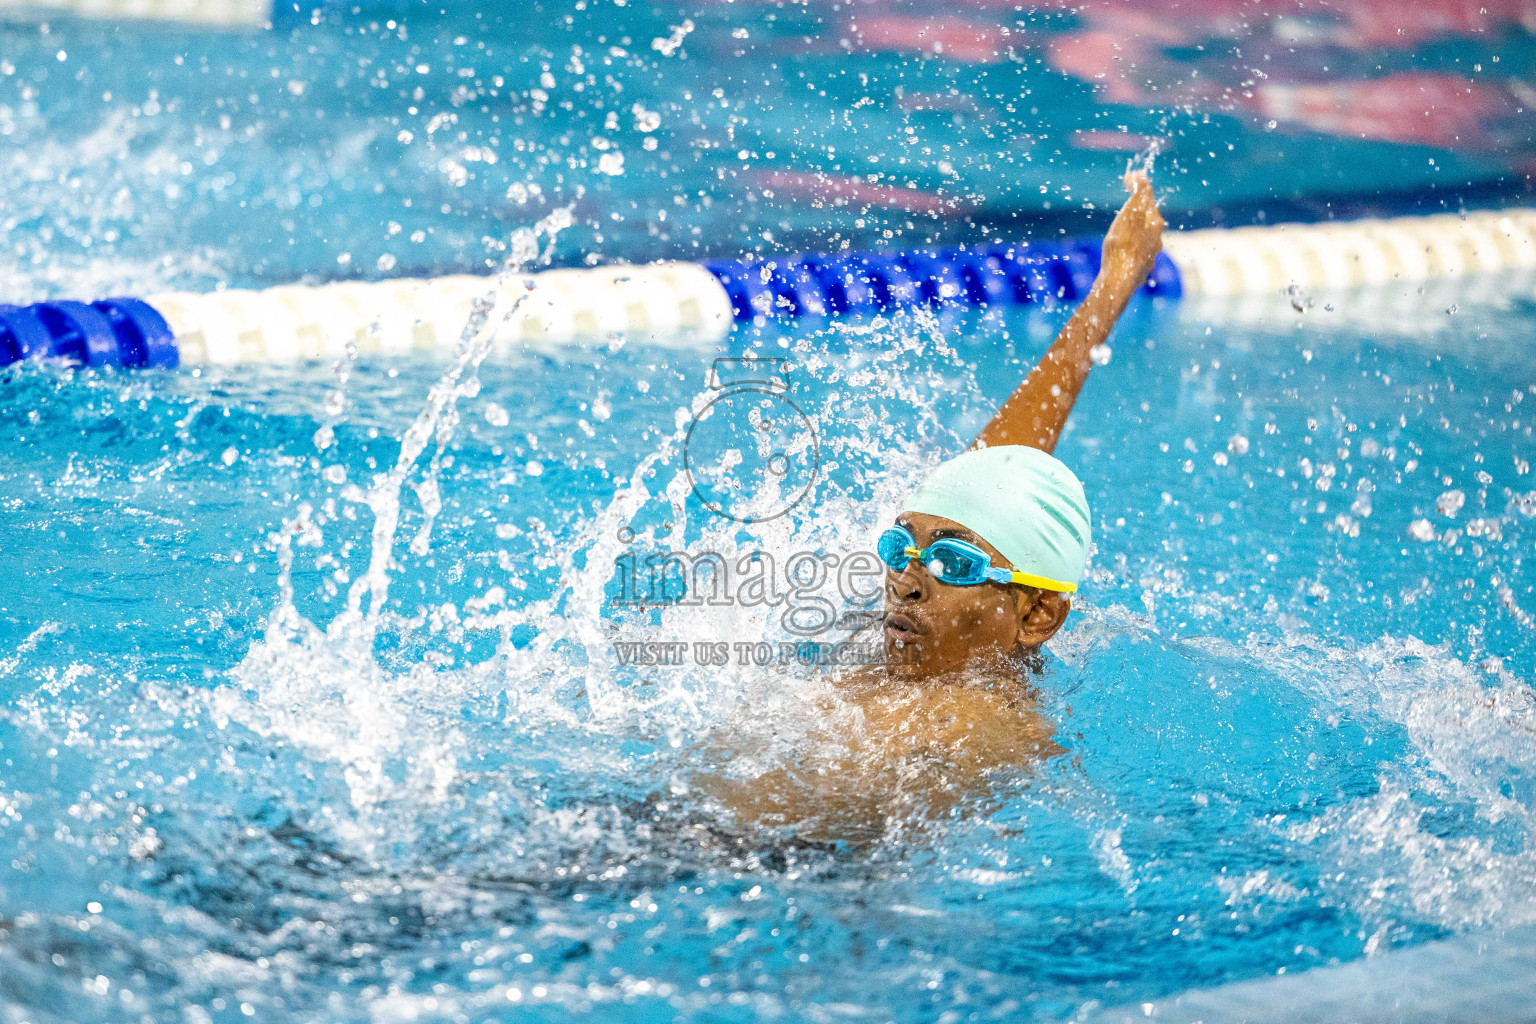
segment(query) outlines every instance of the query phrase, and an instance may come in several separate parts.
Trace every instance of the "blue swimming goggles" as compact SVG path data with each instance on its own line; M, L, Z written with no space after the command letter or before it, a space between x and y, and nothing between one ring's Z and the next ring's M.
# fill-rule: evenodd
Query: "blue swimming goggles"
M878 540L877 552L882 561L894 571L903 572L914 558L920 561L935 579L948 585L967 586L989 581L1012 583L1065 593L1076 592L1076 585L1036 575L991 566L989 555L977 546L956 538L940 538L924 549L917 548L914 536L905 527L895 526L885 531Z

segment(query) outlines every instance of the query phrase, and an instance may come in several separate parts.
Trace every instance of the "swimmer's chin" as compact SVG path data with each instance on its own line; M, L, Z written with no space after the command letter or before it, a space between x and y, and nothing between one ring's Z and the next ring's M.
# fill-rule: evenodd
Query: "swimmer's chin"
M1039 648L1021 649L1012 652L973 656L956 665L934 664L938 659L928 656L938 651L925 652L925 641L899 641L886 634L884 670L887 678L909 683L936 684L956 683L965 684L1002 677L1016 678L1023 674L1037 674L1044 669Z
M884 662L887 675L893 678L908 680L914 680L923 678L930 674L924 667L922 642L894 639L888 631L885 637L884 652L885 658Z

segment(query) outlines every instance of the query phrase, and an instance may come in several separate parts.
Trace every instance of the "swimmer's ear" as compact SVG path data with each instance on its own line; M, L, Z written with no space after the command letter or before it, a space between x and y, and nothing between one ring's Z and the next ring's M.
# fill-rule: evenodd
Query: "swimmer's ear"
M1020 645L1026 647L1038 647L1050 639L1063 625L1071 606L1069 596L1054 591L1036 590L1033 602L1027 599L1020 601L1020 619L1017 638Z

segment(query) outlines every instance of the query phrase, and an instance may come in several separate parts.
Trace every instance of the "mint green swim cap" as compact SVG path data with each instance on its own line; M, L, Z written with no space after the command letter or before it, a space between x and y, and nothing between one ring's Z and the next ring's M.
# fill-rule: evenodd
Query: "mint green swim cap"
M1091 533L1090 514L1081 482L1063 462L1037 448L1007 445L970 450L939 465L908 499L905 510L951 519L983 538L1010 562L1015 572L1033 578L1021 581L1047 590L1074 592L1085 568Z

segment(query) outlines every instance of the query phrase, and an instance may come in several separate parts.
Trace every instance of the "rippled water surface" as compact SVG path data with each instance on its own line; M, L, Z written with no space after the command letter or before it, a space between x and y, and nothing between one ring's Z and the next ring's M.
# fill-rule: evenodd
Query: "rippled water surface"
M1014 698L1049 734L1034 757L972 777L913 755L847 782L829 749L867 739L867 722L822 668L739 658L737 644L796 642L783 603L640 607L625 598L624 567L661 552L843 556L869 547L920 472L965 446L1054 335L1062 310L746 328L715 348L626 342L398 361L123 374L26 365L0 378L0 1018L37 1024L136 1021L1058 1021L1197 988L1356 960L1450 935L1488 936L1536 921L1536 673L1530 280L1478 280L1439 289L1136 306L1089 384L1059 451L1084 479L1097 540L1076 612ZM1528 3L1297 6L1147 3L1038 9L890 2L663 6L580 1L507 5L283 5L272 28L212 35L173 26L57 19L6 22L0 74L4 300L498 269L518 228L570 211L548 259L563 265L1057 234L1101 224L1128 159L1152 151L1170 219L1191 225L1495 202L1527 187L1532 14ZM717 358L772 358L806 430L786 440L813 489L785 515L744 526L706 511L685 474L689 431L720 392ZM793 823L746 821L719 794L786 765ZM718 455L756 429L718 407L707 431ZM682 644L683 665L625 664L634 642Z
M1243 324L1193 305L1135 309L1089 386L1060 452L1083 475L1099 530L1088 585L1029 694L1060 750L953 796L900 786L873 827L742 824L711 796L708 782L816 760L817 728L862 729L822 674L790 665L620 667L614 640L789 640L776 608L632 609L616 603L615 561L631 550L848 551L867 546L914 473L967 439L1052 335L1050 318L903 321L745 335L718 351L619 346L494 358L457 376L428 362L162 375L13 369L3 413L3 769L0 773L0 1005L25 1020L499 1020L536 1005L544 1019L1065 1019L1082 1008L1344 960L1436 937L1536 919L1530 827L1536 781L1531 649L1529 370L1521 355L1528 310L1505 300L1448 313L1363 305L1352 320L1339 308ZM690 498L679 448L716 356L768 353L791 359L792 396L815 424L823 471L813 495L784 518L733 528Z

